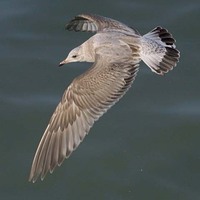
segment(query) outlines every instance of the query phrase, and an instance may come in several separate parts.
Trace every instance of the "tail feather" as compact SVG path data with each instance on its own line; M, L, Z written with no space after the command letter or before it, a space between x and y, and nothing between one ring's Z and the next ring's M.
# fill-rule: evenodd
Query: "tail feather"
M167 31L166 29L159 27L157 27L151 31L143 36L142 37L142 44L141 51L140 55L142 60L149 66L152 71L160 75L162 75L175 67L178 61L179 61L180 53L176 48L175 44L175 40L172 35L172 34Z

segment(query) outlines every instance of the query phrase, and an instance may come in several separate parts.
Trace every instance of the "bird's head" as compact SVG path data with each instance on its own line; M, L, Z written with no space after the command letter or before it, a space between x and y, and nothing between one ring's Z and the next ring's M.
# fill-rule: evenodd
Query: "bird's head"
M75 62L81 62L85 61L82 51L82 49L80 45L79 47L77 47L72 50L71 50L66 59L61 62L60 62L59 66L61 66L68 63Z

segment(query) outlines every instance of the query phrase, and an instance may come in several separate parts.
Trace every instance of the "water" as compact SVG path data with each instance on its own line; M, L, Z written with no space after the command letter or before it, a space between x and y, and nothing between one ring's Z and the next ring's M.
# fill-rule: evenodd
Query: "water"
M0 5L0 41L0 64L1 68L0 117L1 122L0 131L0 199L8 200L23 199L77 199L98 200L107 199L112 200L130 199L195 200L200 199L199 181L200 177L200 125L199 120L200 116L199 55L199 37L200 3L196 1L163 1L151 0L133 1L129 0L101 1L49 1L13 0L5 1L1 0ZM62 68L57 68L58 63L65 58L69 50L83 42L91 34L66 32L64 28L65 23L75 15L83 12L91 12L118 19L136 28L143 34L147 32L156 26L160 25L169 29L177 40L177 46L181 53L181 59L177 67L171 72L163 77L155 75L143 64L134 84L125 97L97 122L83 142L70 158L64 162L62 166L55 171L53 175L48 175L43 182L39 181L34 184L28 182L29 171L35 150L51 115L60 99L64 90L76 76L88 68L89 64L71 64Z

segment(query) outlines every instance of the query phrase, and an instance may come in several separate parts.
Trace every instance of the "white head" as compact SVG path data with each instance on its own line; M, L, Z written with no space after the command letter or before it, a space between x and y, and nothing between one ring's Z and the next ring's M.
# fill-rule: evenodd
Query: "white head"
M66 59L61 62L60 62L59 66L61 66L68 63L75 62L85 62L83 61L89 62L93 62L95 61L91 60L91 56L84 53L84 48L81 44L81 46L79 46L70 51L70 52L67 57Z
M66 59L61 62L60 62L59 66L61 66L68 63L73 62L79 62L84 61L82 52L82 48L80 46L78 47L77 47L72 50L71 50Z

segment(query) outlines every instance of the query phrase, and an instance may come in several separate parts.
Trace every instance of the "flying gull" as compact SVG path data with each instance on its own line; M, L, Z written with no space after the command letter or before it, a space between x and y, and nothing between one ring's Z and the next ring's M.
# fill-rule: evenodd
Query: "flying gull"
M70 31L83 31L96 33L81 45L73 49L68 55L66 59L61 62L59 66L72 62L92 62L93 64L87 71L74 79L64 93L60 102L55 110L43 135L36 152L33 161L30 174L29 181L35 182L40 175L42 181L48 172L52 173L56 166L60 166L66 157L67 159L88 133L93 124L112 106L124 95L131 86L135 78L139 68L139 64L141 60L155 73L159 75L163 75L174 68L179 60L180 54L174 45L175 41L171 33L167 30L161 27L157 27L143 36L140 35L138 31L122 23L112 19L92 14L82 14L77 16L66 25L66 29Z

